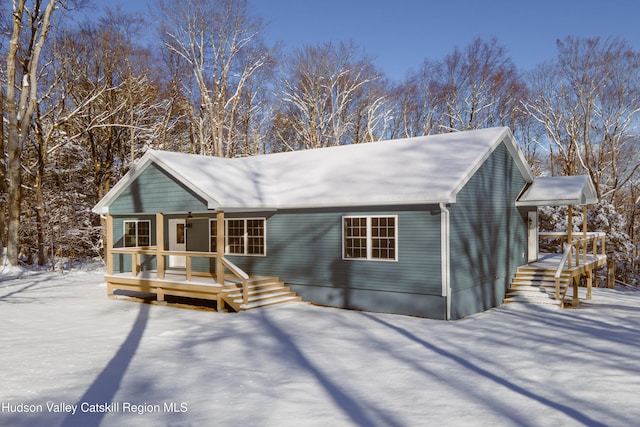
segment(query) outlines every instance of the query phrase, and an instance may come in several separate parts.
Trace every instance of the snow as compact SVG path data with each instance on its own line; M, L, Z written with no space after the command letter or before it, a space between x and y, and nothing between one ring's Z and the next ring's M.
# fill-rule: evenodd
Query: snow
M403 426L407 425L522 426L635 425L640 417L640 366L636 360L640 341L640 294L594 288L593 299L577 309L506 305L454 322L344 310L294 303L241 313L221 313L106 298L102 270L49 273L12 270L0 272L0 425L23 426L146 426L150 425L335 426ZM75 409L77 413L52 412Z
M93 209L95 213L102 213L150 163L155 163L203 198L209 209L271 209L404 204L454 202L457 193L503 139L526 179L532 179L531 172L515 143L507 127L485 129L376 142L237 158L221 158L181 153L149 150L140 161Z
M532 184L519 199L516 204L520 206L570 205L571 204L580 205L597 203L597 197L589 175L576 175L574 176L564 176L542 177L535 178Z

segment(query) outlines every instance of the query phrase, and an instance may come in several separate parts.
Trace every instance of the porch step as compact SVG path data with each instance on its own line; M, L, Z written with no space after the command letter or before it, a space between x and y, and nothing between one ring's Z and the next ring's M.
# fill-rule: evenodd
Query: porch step
M555 279L556 270L546 269L536 269L535 267L523 266L518 269L504 300L503 303L516 303L539 304L559 306L563 306L563 300L571 281L571 276L568 274L562 274L560 278L559 287L561 297L560 300L556 300L555 295L556 286Z
M243 292L241 283L234 283L226 286L222 293L222 298L227 305L237 312L257 308L297 301L301 301L301 298L292 291L284 283L273 277L263 277L259 278L249 278L248 299L247 305L243 303Z
M504 303L520 303L531 304L550 305L562 307L562 301L553 299L550 297L545 298L543 297L538 298L534 298L528 295L524 296L512 296L504 299Z

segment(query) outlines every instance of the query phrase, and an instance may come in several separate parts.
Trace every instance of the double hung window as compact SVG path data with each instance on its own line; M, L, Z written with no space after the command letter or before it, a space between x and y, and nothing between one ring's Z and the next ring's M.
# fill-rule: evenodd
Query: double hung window
M397 261L397 216L347 216L343 218L343 259L350 259Z
M123 222L124 234L124 247L145 247L150 246L150 238L151 222L148 220L127 220Z
M249 219L225 219L225 253L237 255L266 255L266 220L263 218L251 218ZM211 252L217 252L217 220L210 220L210 246Z

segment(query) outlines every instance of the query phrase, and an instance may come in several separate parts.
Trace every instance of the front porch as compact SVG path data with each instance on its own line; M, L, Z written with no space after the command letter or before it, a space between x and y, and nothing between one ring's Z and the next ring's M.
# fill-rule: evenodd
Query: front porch
M108 295L114 295L117 290L134 292L155 294L158 302L164 303L167 295L205 300L215 301L218 311L234 310L239 311L292 301L302 300L276 277L266 276L251 276L225 257L224 230L224 212L220 211L216 215L218 227L217 252L209 252L166 249L165 230L167 224L164 213L156 213L156 245L140 247L113 247L112 239L108 239L105 253L107 270L105 277ZM113 217L108 215L106 219L107 225L107 236L113 236ZM113 267L117 257L118 271ZM181 227L183 233L186 233L185 227Z
M605 233L599 232L588 232L577 234L573 234L558 232L542 232L538 234L542 240L554 240L564 251L560 253L540 253L538 259L518 268L517 272L506 295L504 303L521 302L557 305L561 307L570 306L575 307L579 306L579 295L578 288L583 277L586 288L586 300L591 299L592 287L597 285L595 270L606 263L607 259L605 249ZM571 300L567 300L567 293L572 288Z

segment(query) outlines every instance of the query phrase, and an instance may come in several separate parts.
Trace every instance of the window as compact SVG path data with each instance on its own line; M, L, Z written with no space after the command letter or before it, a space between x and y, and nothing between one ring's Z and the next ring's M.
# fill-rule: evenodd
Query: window
M151 222L147 220L142 221L140 220L123 221L124 235L124 247L143 247L150 246L150 236Z
M266 220L263 218L255 219L225 219L225 252L229 254L240 255L266 255ZM211 252L217 252L217 220L210 220L210 246Z
M210 252L215 253L217 253L217 220L210 220Z
M397 260L397 216L365 216L361 217L343 217L343 259L388 260L394 261Z
M230 254L245 254L245 220L226 220L226 252Z
M248 219L246 222L246 253L250 255L264 255L265 251L265 221L260 219Z

